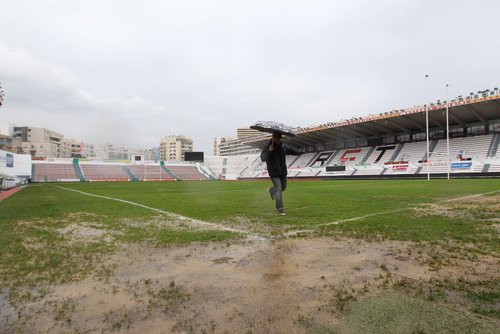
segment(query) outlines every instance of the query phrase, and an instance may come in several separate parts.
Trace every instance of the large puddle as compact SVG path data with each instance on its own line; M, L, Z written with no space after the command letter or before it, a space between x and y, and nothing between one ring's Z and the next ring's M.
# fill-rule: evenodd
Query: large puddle
M347 239L323 238L306 239L286 239L274 241L242 241L234 243L210 243L168 248L152 248L148 246L128 246L112 256L96 269L96 274L80 282L56 286L40 301L27 305L30 316L14 327L37 332L68 331L97 332L117 330L128 332L165 333L173 332L186 333L251 333L303 333L308 330L337 323L336 312L338 306L334 297L340 293L355 296L361 291L369 293L386 273L416 280L430 278L431 271L406 255L409 245L401 242L370 242Z

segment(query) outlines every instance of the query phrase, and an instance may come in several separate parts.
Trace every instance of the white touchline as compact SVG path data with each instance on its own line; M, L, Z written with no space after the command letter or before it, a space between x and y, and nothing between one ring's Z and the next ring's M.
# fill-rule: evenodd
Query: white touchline
M176 219L190 223L206 226L225 231L243 234L262 240L270 240L274 239L251 233L247 231L233 228L213 223L202 221L148 206L138 203L117 198L93 194L69 188L54 185L54 186L62 189L79 193L88 196L107 199L124 203L136 206L157 212ZM336 221L318 225L311 229L290 231L282 234L283 237L294 236L304 233L311 233L318 229L318 228L333 225L337 225L342 223L360 220L376 216L414 209L417 206L413 206L409 207L373 213L351 218ZM500 192L500 190L454 198L440 201L444 203L446 202L457 201L492 194Z
M463 197L455 198L442 201L444 202L448 202L461 200L478 197L486 195L488 195L500 192L500 190L496 190L494 191L478 194L465 196Z
M404 211L409 210L416 208L416 206L410 206L412 207L403 208L373 213L361 216L340 220L323 224L317 225L313 229L303 230L297 230L288 232L283 234L283 236L295 236L299 234L306 233L312 233L318 228L333 225L337 225L341 223L359 220L375 216L388 214L396 212ZM441 201L443 203L468 199L496 193L500 193L500 190L496 190L489 192L483 193L454 198Z
M89 193L82 191L74 189L58 186L53 185L53 186L66 190L75 192L84 195L94 197L101 198L124 203L136 206L163 214L172 218L180 220L184 222L196 224L209 227L220 230L227 231L235 233L244 234L258 239L262 239L269 240L268 238L242 230L237 229L213 223L203 221L191 218L181 215L162 210L157 208L151 207L138 203L117 198L106 196Z
M346 222L360 220L371 217L375 216L388 214L401 211L409 210L413 209L413 207L409 207L407 208L403 208L391 210L380 212L373 213L361 216L350 218L322 224L316 226L312 229L306 230L297 230L288 232L283 235L286 236L293 236L304 233L310 233L314 232L317 228L333 225L337 225Z

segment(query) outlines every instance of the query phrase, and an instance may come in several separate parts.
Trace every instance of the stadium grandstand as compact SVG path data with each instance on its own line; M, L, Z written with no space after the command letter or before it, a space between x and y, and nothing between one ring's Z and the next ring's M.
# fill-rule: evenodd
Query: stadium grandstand
M471 94L465 97L460 96L450 101L440 101L424 106L398 110L302 128L295 129L297 136L285 138L286 142L302 149L304 153L299 156L287 156L287 162L290 178L310 178L333 179L356 178L401 178L450 177L500 177L500 91L496 88ZM25 168L17 173L8 166L22 166L13 160L23 161L26 166L28 156L0 151L1 162L9 161L0 166L0 174L5 178L20 177L34 182L109 181L150 181L259 179L268 177L266 166L260 159L259 153L234 156L206 156L204 162L144 162L138 163L81 161L77 159L50 159L29 161L30 171L26 173ZM245 144L260 150L270 141L269 133L245 138ZM447 113L449 121L446 127ZM429 138L427 142L427 127Z
M33 161L32 166L32 182L67 182L84 181L95 182L118 181L163 181L186 180L207 180L215 178L209 171L198 163L181 163L177 162L165 163L156 163L134 164L114 162L106 162L78 161L78 159L54 159L54 161Z
M288 143L301 148L306 152L298 157L287 157L290 178L359 178L424 177L428 175L434 177L444 177L449 174L453 177L499 177L500 163L499 145L500 141L500 90L496 88L472 93L467 96L460 96L450 101L437 101L426 106L397 110L304 128L295 129L298 136L285 138ZM268 176L262 161L256 156L226 157L221 158L222 164L211 159L206 160L218 178L231 179L237 172L230 167L243 164L237 179L263 178ZM263 135L246 139L245 144L261 149L270 141L270 135ZM430 139L427 145L427 127Z

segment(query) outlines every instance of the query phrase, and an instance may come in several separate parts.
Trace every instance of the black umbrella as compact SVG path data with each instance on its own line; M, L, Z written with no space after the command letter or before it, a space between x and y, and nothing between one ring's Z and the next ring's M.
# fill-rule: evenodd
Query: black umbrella
M259 121L254 124L255 125L250 126L250 128L255 129L262 132L267 132L272 133L277 132L282 134L283 135L292 136L296 136L296 134L292 128L291 127L278 122L272 121Z

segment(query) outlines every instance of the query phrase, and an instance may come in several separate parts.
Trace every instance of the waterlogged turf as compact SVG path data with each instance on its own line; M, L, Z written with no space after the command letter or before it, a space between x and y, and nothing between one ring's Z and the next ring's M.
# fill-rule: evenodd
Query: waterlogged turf
M287 190L283 193L287 216L283 217L276 215L274 204L269 198L267 191L270 182L265 181L221 182L146 182L100 183L44 184L30 186L7 200L0 203L0 220L36 219L56 217L74 212L84 212L102 216L109 220L128 218L133 219L157 216L158 212L108 199L92 197L62 189L67 188L91 194L120 199L196 219L224 224L239 217L249 222L285 225L295 228L311 228L355 218L351 223L342 225L348 230L352 228L366 235L384 232L390 237L403 240L437 238L453 236L458 217L445 217L435 214L421 216L414 209L422 206L446 204L448 200L479 194L494 196L500 194L500 179L482 179L478 180L454 180L326 181L290 181ZM459 225L457 234L470 233L471 225ZM435 217L442 224L431 224ZM409 222L418 222L421 226L417 228ZM391 231L392 226L397 226L399 231ZM449 227L452 219L455 225ZM493 210L490 215L498 214ZM486 216L488 208L484 208Z
M20 202L24 205L29 205L29 212L11 212L12 216L18 215L45 216L67 211L84 208L90 211L104 211L113 210L116 217L139 213L137 208L130 208L123 212L121 207L117 211L118 203L86 198L79 194L63 191L60 187L78 190L98 195L113 197L204 220L221 221L235 215L264 219L275 218L273 205L266 191L271 182L263 181L217 182L199 182L183 181L181 182L150 182L39 184L29 186L11 199L1 204L0 208L5 209ZM332 221L386 210L397 209L423 203L434 203L448 199L500 190L500 179L482 179L478 180L427 180L353 181L289 181L288 188L283 194L288 216L285 219L287 223L293 223L307 218L310 224ZM30 200L34 195L38 202L25 203L24 199Z
M76 332L88 327L78 322L77 312L89 312L72 294L53 301L50 292L65 284L105 284L109 279L115 284L101 310L105 317L89 327L103 329L115 328L113 296L126 297L130 282L117 280L115 269L128 263L113 263L110 258L130 248L155 253L158 249L165 266L171 264L165 255L178 248L187 247L194 255L200 242L223 262L208 260L208 271L213 263L235 271L236 276L260 254L266 265L259 282L288 286L314 285L313 302L324 302L307 311L302 303L290 309L297 311L285 324L267 314L258 325L262 329L272 322L280 332L330 333L385 332L412 333L494 332L500 322L498 265L500 256L500 179L475 180L305 181L290 180L284 198L287 216L278 216L268 194L269 181L206 182L144 182L31 184L0 203L0 329L13 332L22 332L42 324L62 332ZM323 241L324 252L337 251L332 257L340 262L332 266L320 265L315 277L309 277L307 268L316 261L309 259L293 265L282 273L277 269L291 264L287 255L296 260L311 253L309 248L301 248L301 240ZM156 288L161 292L173 290L170 281L147 279L135 281L145 286L153 301L157 301ZM238 260L238 266L224 252L225 247L256 247L256 254ZM150 322L125 318L116 323L140 327ZM284 275L292 269L304 276L305 282L291 281L298 275ZM249 235L262 237L255 244L242 239ZM287 235L306 236L307 239L279 239ZM340 242L345 242L346 248L331 248ZM221 329L232 324L221 319ZM357 258L364 248L366 260ZM143 258L138 263L142 269L130 272L142 273ZM195 300L197 289L187 293ZM250 307L247 320L254 319ZM335 317L337 325L327 325ZM68 320L60 321L62 312ZM355 265L342 257L349 256ZM32 314L49 314L46 318ZM346 277L336 283L335 277ZM55 320L45 324L44 318ZM262 305L256 302L255 311Z
M343 326L333 329L316 330L315 334L354 334L363 333L368 334L391 333L436 333L447 334L458 333L481 334L493 334L499 332L494 323L454 309L447 306L439 305L420 299L392 293L368 299L355 305L348 312Z

